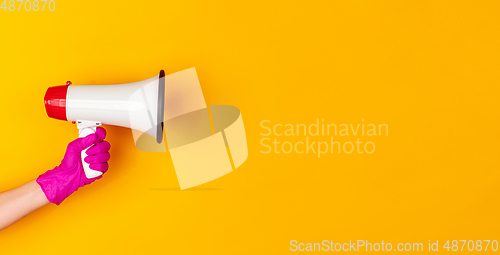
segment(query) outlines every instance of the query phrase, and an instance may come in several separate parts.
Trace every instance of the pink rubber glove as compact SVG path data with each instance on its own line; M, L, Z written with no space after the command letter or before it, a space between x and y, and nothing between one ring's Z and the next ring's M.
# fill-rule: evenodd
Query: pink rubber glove
M38 177L36 181L40 186L45 195L50 202L58 205L66 198L79 188L91 183L98 179L102 178L102 175L96 178L88 179L85 175L81 160L81 151L92 145L86 152L88 156L84 160L89 163L91 169L105 173L108 169L107 161L110 157L109 151L110 145L107 141L103 141L106 135L105 128L98 127L95 134L91 134L85 137L76 139L69 144L61 164L53 169L46 172Z

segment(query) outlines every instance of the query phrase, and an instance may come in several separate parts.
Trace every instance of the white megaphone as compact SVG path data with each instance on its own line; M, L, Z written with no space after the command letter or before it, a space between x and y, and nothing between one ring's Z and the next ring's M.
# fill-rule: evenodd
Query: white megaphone
M164 108L165 100L165 73L161 69L159 75L145 80L131 83L112 85L82 85L74 86L68 81L66 85L50 87L47 90L44 98L45 108L49 117L57 119L75 122L79 131L79 137L84 137L95 132L98 125L106 124L120 126L134 129L145 133L155 138L157 143L162 143L163 137ZM83 160L87 156L86 149L81 154L83 167L87 178L94 178L102 175L102 172L90 169L89 164Z

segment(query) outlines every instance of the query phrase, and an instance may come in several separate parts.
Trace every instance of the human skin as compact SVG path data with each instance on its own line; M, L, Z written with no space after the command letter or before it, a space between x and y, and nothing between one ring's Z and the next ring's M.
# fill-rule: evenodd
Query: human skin
M16 188L0 193L0 230L4 229L39 208L51 203L58 205L62 203L65 199L80 188L102 178L102 176L90 179L86 177L81 158L81 151L87 148L85 162L88 163L91 169L105 173L108 169L108 165L110 145L108 142L103 140L106 135L106 131L102 127L98 127L96 132L85 137L76 139L68 144L65 154L60 165L51 170L46 171L36 179Z
M0 230L1 230L21 219L32 212L50 203L41 188L37 183L36 180L32 180L23 185L13 189L0 193Z

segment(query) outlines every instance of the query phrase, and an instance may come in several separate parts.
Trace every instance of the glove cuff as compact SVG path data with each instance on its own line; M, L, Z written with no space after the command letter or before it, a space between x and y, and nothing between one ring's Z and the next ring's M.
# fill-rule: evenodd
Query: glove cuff
M54 204L59 205L71 194L79 188L77 187L71 187L71 184L64 180L68 179L66 176L67 172L61 170L57 167L52 170L50 170L39 176L36 181L39 185L44 193L48 201Z

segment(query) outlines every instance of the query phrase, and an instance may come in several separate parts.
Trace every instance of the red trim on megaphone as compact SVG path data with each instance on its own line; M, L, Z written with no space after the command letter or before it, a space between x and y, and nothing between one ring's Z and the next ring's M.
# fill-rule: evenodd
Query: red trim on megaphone
M62 86L57 86L49 87L46 92L44 99L45 108L48 116L52 118L63 120L67 120L66 111L66 100L68 85L64 85Z

